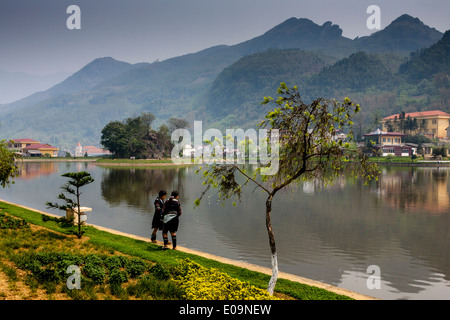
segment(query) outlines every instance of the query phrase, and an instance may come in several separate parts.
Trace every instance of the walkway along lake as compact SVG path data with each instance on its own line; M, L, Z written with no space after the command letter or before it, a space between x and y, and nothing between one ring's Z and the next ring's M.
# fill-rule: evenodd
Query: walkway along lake
M379 182L366 186L358 181L343 180L324 190L319 190L311 183L304 184L277 195L274 200L273 221L278 250L280 270L382 299L450 299L450 168L381 167L382 174ZM265 194L247 187L240 203L235 207L230 203L221 207L214 196L204 199L200 207L195 210L193 203L203 190L200 178L193 167L129 168L100 167L87 162L25 162L20 176L11 187L0 190L0 199L56 214L64 214L60 211L45 208L45 201L56 201L62 185L67 181L61 174L72 171L88 171L96 181L83 189L82 205L94 209L88 215L88 222L135 235L149 237L153 212L153 200L160 189L179 190L183 211L177 237L180 246L270 268L270 254L265 226ZM367 282L372 273L367 273L368 266L378 266L381 273L381 289L368 289Z

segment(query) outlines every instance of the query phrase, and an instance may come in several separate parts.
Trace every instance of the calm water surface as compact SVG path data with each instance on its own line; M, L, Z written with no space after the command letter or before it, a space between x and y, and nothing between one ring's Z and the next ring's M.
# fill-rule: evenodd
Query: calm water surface
M278 249L280 270L383 299L450 299L450 168L419 168L383 167L380 181L367 187L356 181L342 181L322 191L311 183L304 184L277 195L274 200L273 222ZM233 259L270 267L270 254L265 226L265 194L248 187L241 202L235 208L229 203L224 206L218 205L214 193L205 199L199 208L194 209L193 203L203 190L200 177L195 174L195 168L168 168L154 169L122 168L104 168L81 162L24 163L21 175L9 189L0 190L1 199L62 215L61 211L46 209L45 201L55 201L61 187L67 180L60 175L72 171L88 171L96 181L83 189L82 205L93 207L87 222L149 238L153 213L153 200L160 189L179 190L183 212L177 237L179 245ZM377 265L381 272L381 288L372 290L367 288L367 267Z

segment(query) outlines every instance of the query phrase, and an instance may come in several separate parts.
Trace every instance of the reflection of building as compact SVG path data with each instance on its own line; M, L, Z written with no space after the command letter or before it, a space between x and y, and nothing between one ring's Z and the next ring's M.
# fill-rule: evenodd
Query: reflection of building
M52 174L53 173L57 172L57 166L55 162L49 161L47 162L27 162L23 164L19 167L19 179L31 179L36 178L40 176L47 176Z
M404 156L408 157L414 154L415 150L412 146L402 143L402 138L407 135L401 133L395 132L385 132L378 129L376 131L365 135L366 139L373 141L377 144L373 145L377 149L381 150L383 156L391 155L400 156Z
M447 128L449 128L450 122L450 114L437 110L430 111L407 113L405 115L405 119L409 117L412 119L416 119L420 122L421 120L425 121L426 129L426 131L430 133L433 138L446 138L448 135ZM386 122L391 121L392 122L396 120L399 121L400 114L396 114L385 118L381 121L383 125L383 130L387 131L387 127ZM416 134L421 131L425 130L425 128L419 128L412 132L412 134Z
M384 203L393 208L406 210L411 213L422 212L433 214L447 213L450 206L450 196L449 192L450 188L450 170L441 170L437 168L420 168L422 169L398 170L393 173L383 170L378 184L378 195L382 198Z

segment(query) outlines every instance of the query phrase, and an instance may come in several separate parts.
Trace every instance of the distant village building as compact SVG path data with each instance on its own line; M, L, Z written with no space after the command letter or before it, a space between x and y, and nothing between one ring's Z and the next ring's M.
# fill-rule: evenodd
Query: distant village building
M79 141L75 149L75 154L74 152L75 157L82 157L86 156L91 157L100 157L104 156L111 155L111 152L94 146L85 146L83 147Z
M409 117L413 119L420 121L425 120L426 130L425 135L434 138L442 139L445 138L450 137L447 129L450 127L450 114L444 112L439 110L435 110L431 111L425 111L421 112L405 113L405 118ZM382 131L388 131L387 123L392 122L399 119L400 114L395 114L385 118L381 121L382 125ZM423 128L418 128L410 133L414 135L423 131Z
M363 136L367 139L375 142L374 148L381 150L382 156L392 155L399 156L404 156L406 157L411 156L417 152L417 149L410 145L404 144L401 139L407 135L401 133L395 132L388 132L378 129L375 131Z
M82 157L84 156L83 151L83 149L79 141L76 147L75 146L75 151L74 156L77 157Z
M54 147L48 144L43 144L39 141L34 140L26 138L27 139L13 139L8 143L9 149L13 151L21 154L25 156L38 156L57 157L58 155L59 148Z
M59 148L54 147L48 144L33 144L28 146L23 149L26 155L33 156L42 156L57 157L58 155Z
M89 157L100 157L108 155L111 155L111 152L107 150L103 149L93 146L87 146L83 147L83 155L87 155Z
M18 152L22 152L24 148L33 144L38 144L41 142L36 140L25 138L27 139L14 139L12 140L8 143L9 149Z

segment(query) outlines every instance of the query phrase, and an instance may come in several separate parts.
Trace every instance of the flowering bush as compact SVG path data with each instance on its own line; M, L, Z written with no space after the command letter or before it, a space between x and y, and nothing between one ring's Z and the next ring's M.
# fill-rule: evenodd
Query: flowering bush
M189 300L272 300L276 299L265 290L255 287L250 284L231 277L215 268L208 269L196 263L189 259L181 260L179 265L175 270L174 280L185 292L185 298Z

